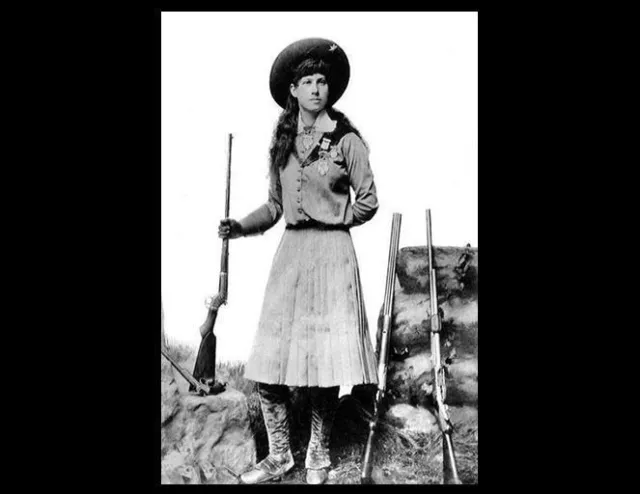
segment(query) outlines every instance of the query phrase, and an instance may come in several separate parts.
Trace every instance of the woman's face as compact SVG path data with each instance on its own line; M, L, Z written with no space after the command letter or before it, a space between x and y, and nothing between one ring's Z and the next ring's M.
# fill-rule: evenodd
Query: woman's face
M297 99L300 107L312 113L318 113L326 107L328 99L329 91L328 84L326 78L323 74L317 73L316 74L305 76L300 79L297 84L291 84L290 89L291 94Z

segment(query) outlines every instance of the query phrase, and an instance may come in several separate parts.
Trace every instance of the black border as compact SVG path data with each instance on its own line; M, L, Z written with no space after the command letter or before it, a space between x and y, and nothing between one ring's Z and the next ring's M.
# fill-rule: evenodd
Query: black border
M153 71L156 75L160 73L160 12L183 11L187 11L184 9L166 9L155 9L154 14L154 35L157 36L154 49L156 54L154 57L155 62ZM158 479L160 479L160 425L158 400L152 400L156 416L155 425L156 451L154 459L156 463L152 469L156 474ZM223 487L233 489L245 488L247 487L261 490L266 489L285 490L300 487L295 485L288 485L268 484L270 485L252 486L221 486L215 485L216 489ZM350 488L354 487L364 489L383 489L390 486L379 485L377 486L329 485L320 487L321 488L338 489ZM427 488L432 489L437 488L446 489L450 486L428 485L402 485L402 489L420 489ZM159 150L160 146L160 125L159 121L160 107L158 103L158 110L153 112L157 115L156 130L156 144L155 148ZM154 344L156 347L152 355L152 361L150 367L157 368L156 356L160 353L159 348L158 338L154 338ZM160 102L160 80L157 80L153 94L156 101ZM478 11L478 8L468 7L461 7L458 11ZM159 170L160 157L159 152L154 150L153 154L157 161ZM463 486L464 489L474 489L479 488L481 484ZM160 380L156 378L157 387L156 396L160 396ZM449 8L441 8L439 9L428 9L431 11L454 11ZM160 486L161 489L169 488L174 489L182 486ZM323 11L314 7L313 11ZM185 486L188 488L194 487L192 486ZM290 10L300 10L298 8ZM467 5L474 2L468 2Z
M159 345L157 336L161 295L160 268L161 56L161 12L174 9L152 8L141 13L102 11L90 22L104 22L105 30L98 30L99 46L77 70L81 76L91 64L98 85L88 89L98 121L89 131L103 135L102 145L87 147L97 185L91 191L98 203L99 227L94 240L100 260L99 295L88 293L85 330L90 327L90 337L82 338L83 348L91 347L83 389L90 385L91 413L84 417L72 417L80 430L90 427L102 433L99 439L89 437L89 445L81 461L87 461L87 485L111 484L115 487L158 487L172 490L180 486L160 486L160 382L158 374ZM521 398L503 394L521 378L510 375L503 364L517 365L532 336L540 333L513 327L528 316L529 307L521 303L526 291L518 277L532 273L517 273L517 267L523 268L528 235L518 236L517 227L529 218L513 196L525 191L526 184L513 163L519 151L513 143L522 143L521 129L512 122L485 118L479 129L491 129L482 134L481 215L483 251L483 331L482 345L483 389L483 418L482 474L478 484L463 489L523 484L524 457L516 456L529 446L509 442L510 430L527 428L530 421L522 415L531 396L526 392ZM521 96L519 87L514 87L516 65L509 51L517 41L490 33L502 23L483 11L481 29L482 75L490 74L490 81L479 87L484 117L507 113L502 106ZM494 280L511 280L518 289L495 304ZM480 11L476 4L460 2L456 11ZM522 406L515 417L504 411L503 404ZM514 245L513 255L493 248L504 245ZM103 304L96 322L96 296ZM455 11L447 5L429 11ZM519 355L514 360L512 350L517 344ZM423 489L425 485L403 487ZM345 487L333 484L332 490ZM270 485L279 490L286 486ZM431 485L427 488L449 488Z

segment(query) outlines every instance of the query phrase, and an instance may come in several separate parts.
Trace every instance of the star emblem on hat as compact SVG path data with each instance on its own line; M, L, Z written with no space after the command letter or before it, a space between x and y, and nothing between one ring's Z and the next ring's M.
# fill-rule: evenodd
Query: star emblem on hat
M336 44L332 44L329 48L329 51L332 52L337 49L337 45Z

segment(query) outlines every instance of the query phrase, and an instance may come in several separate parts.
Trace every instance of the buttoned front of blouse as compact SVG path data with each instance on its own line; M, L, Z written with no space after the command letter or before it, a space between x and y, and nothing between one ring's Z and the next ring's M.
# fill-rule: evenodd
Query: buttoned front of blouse
M361 139L353 132L346 133L337 143L330 143L326 133L315 131L312 145L305 151L303 145L303 134L296 137L296 153L291 154L285 167L279 170L278 176L271 176L267 202L240 221L245 235L262 233L275 225L283 215L288 225L299 225L311 220L330 225L358 226L370 220L375 214L378 208L377 194L372 171L369 165L368 151ZM350 187L354 192L354 200L351 204Z

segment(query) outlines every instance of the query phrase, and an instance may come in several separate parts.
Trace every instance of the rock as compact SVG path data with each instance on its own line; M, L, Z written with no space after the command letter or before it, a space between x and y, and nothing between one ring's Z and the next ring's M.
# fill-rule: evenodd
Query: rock
M431 326L431 306L427 254L426 247L403 247L398 254L390 341L391 345L387 378L387 389L391 397L390 408L405 419L393 418L405 427L411 414L418 414L422 407L432 408L433 375L430 334ZM443 362L448 363L446 403L450 406L468 406L477 408L478 394L478 296L477 292L478 258L478 248L434 247L434 263L439 306L443 313L440 347ZM378 323L378 342L382 331L382 307ZM427 418L422 426L427 427Z
M407 349L407 354L400 359L390 354L387 378L387 388L396 401L415 404L420 403L425 403L426 398L431 392L431 386L433 378L430 344L423 343L425 338L429 338L427 329L423 329L420 335L416 334L414 342L407 339L401 340ZM468 327L458 327L449 333L449 337L441 347L441 357L444 361L450 355L451 361L448 367L447 380L447 403L460 405L467 404L477 404L478 396L478 370L477 347L471 343L477 340L477 323ZM405 334L412 334L407 328L411 326L411 322L403 326L398 326L398 332L405 331ZM392 348L394 340L398 341L402 336L394 336L392 332ZM409 307L409 313L414 308ZM401 312L403 307L398 307Z
M179 403L180 393L179 388L173 373L173 369L170 363L162 355L161 358L161 424L164 424L175 416L179 408Z
M382 467L375 466L373 467L371 477L375 485L382 484L406 484L407 472L396 465L390 464Z
M186 459L185 456L177 451L171 451L161 460L162 483L173 484L183 484L185 483L180 467L185 464Z
M392 316L391 339L391 358L398 360L405 358L410 355L430 350L431 311L430 306L430 298L428 294L419 292L407 293L396 283ZM478 338L478 303L477 298L468 297L464 298L454 294L440 302L439 306L442 310L441 352L445 357L448 351L455 349L457 356L477 354ZM382 329L383 308L381 308L378 324L378 339Z
M402 428L407 432L412 433L427 434L438 431L439 428L436 417L428 410L422 407L417 407L406 404L397 404L389 408L386 415L386 419L392 424Z
M449 409L449 415L453 424L472 424L477 423L478 419L478 411L476 407L466 406L458 407L452 405Z
M477 291L478 249L469 247L464 248L456 247L438 247L434 246L432 259L436 273L436 285L439 298L445 294L457 293L462 295ZM404 247L398 252L397 267L397 276L403 290L408 293L419 292L428 293L429 288L428 258L426 245L416 247Z
M224 392L217 395L203 397L181 392L171 367L167 368L165 364L166 359L162 358L162 421L161 438L162 460L162 483L173 484L239 484L239 475L256 465L256 451L254 439L250 428L249 413L246 396L241 392L229 387Z

